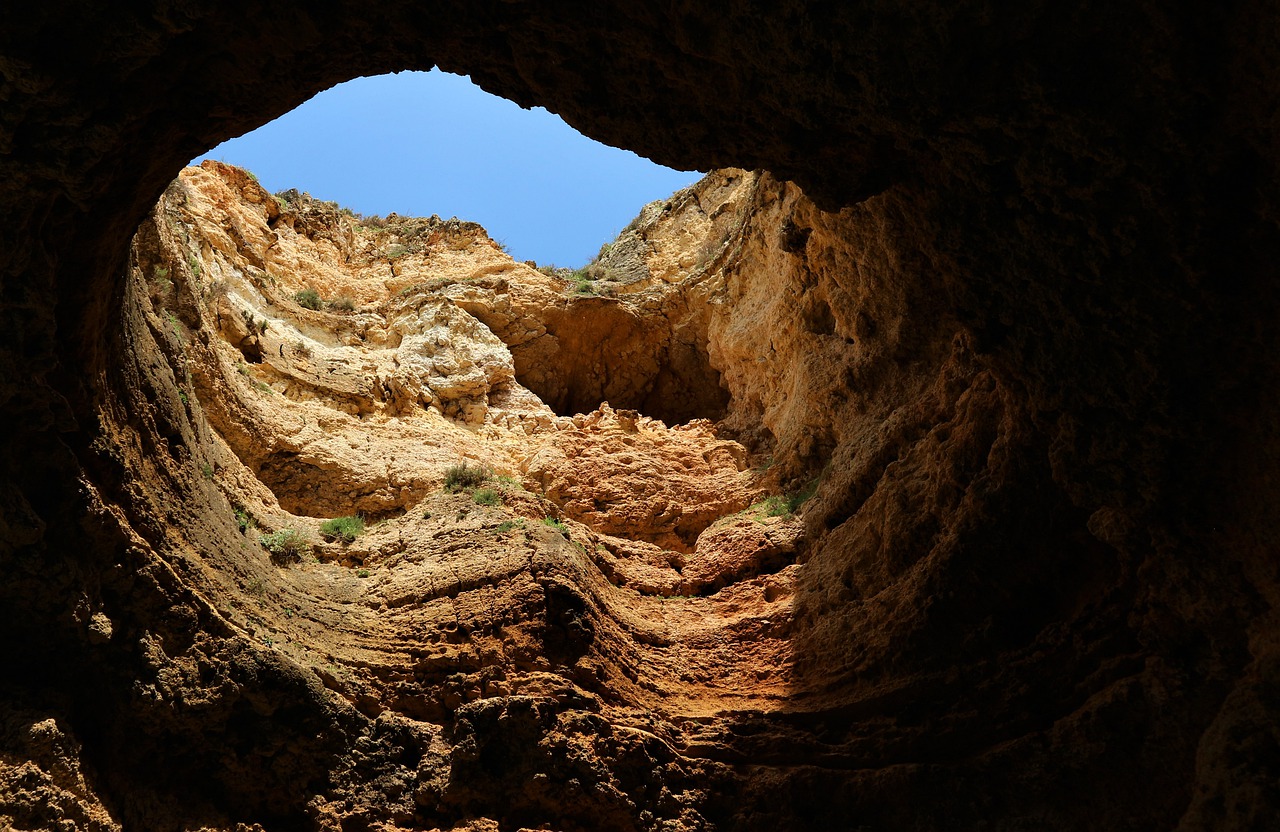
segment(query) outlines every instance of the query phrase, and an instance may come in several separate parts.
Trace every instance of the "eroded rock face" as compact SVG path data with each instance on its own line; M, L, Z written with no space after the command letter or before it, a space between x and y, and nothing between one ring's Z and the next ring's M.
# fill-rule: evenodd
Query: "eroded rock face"
M885 2L673 9L657 4L381 4L378 16L339 4L192 4L161 10L23 8L0 25L0 262L4 266L1 392L6 418L0 487L4 728L1 818L19 828L52 819L135 828L752 828L1266 828L1280 812L1270 784L1276 756L1276 485L1277 308L1269 276L1277 256L1276 9L1258 1L1195 10L1139 2L1006 8ZM268 387L314 390L312 372L244 324L208 329L209 302L184 273L164 306L140 295L148 250L173 250L163 217L132 268L128 240L186 159L350 76L438 63L522 103L547 105L590 134L687 168L768 168L736 204L748 214L709 261L723 279L706 302L706 362L728 391L713 413L742 445L774 456L772 489L792 492L825 471L798 530L712 522L687 553L566 523L572 540L532 517L543 505L513 492L503 513L404 479L414 498L343 488L356 501L417 508L318 565L274 564L238 527L227 493L251 496L266 525L289 511L256 474L252 387L225 390L224 346ZM496 410L529 411L516 386L437 363L424 344L402 394L384 395L352 374L339 394L295 403L345 421L432 411L460 437ZM257 219L200 243L267 271L266 227L317 248L357 259L356 242L319 210L273 227L269 201ZM520 319L477 294L491 321L452 301L497 337L521 386ZM633 238L616 257L665 281L664 255ZM465 565L404 544L393 523L413 524L412 536L476 554ZM301 425L295 449L325 470L325 431ZM426 298L407 302L410 338L431 330ZM423 390L456 375L458 397L426 405ZM506 366L492 341L471 366ZM497 531L527 499L525 530ZM241 417L214 425L218 401Z
M482 320L495 320L499 332L548 333L539 318L568 307L586 329L603 307L573 295L572 281L509 260L478 226L390 218L371 230L299 197L276 206L246 173L217 162L182 171L136 237L125 301L133 348L119 407L105 407L94 453L130 478L153 465L151 506L167 507L166 481L198 490L203 507L184 522L156 521L171 554L200 572L205 611L254 664L265 656L309 687L297 704L303 716L336 720L329 740L373 744L366 762L339 749L312 759L303 777L332 764L332 783L304 801L270 778L245 795L246 811L282 821L302 810L318 827L451 825L468 819L589 826L602 813L624 829L642 821L699 825L701 765L671 756L675 713L706 713L713 703L781 699L788 674L781 650L804 532L794 513L752 504L781 485L762 457L700 419L676 426L601 402L592 412L561 418L514 379L511 352ZM219 673L183 647L179 671L163 642L144 637L146 654L163 679L148 695L168 704L226 697L206 684ZM688 280L633 275L611 307L640 318L647 308L707 312L688 296L725 278L704 270ZM358 511L371 527L351 541L325 537L323 520ZM134 447L129 415L154 421L165 442L145 452ZM93 644L110 646L118 630L105 612L93 611L87 625ZM450 474L460 463L496 473L485 482L452 488ZM238 756L222 782L264 775ZM273 729L280 742L300 726L288 722ZM270 752L258 762L275 767L283 758Z

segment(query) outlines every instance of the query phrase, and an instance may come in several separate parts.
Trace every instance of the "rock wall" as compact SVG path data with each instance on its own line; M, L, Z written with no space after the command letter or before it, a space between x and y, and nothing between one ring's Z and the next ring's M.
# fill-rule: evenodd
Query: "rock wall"
M884 2L847 5L493 4L304 4L190 3L143 10L25 7L0 24L0 399L7 414L0 469L2 817L18 829L67 821L85 828L730 828L1265 829L1280 813L1270 776L1277 764L1276 392L1277 131L1276 10L1261 1L1191 9L1139 1L1071 6ZM273 564L240 530L222 478L261 503L264 522L290 512L231 447L254 448L251 417L215 426L204 410L226 378L187 358L209 308L187 272L160 314L148 288L147 252L174 249L163 216L130 263L130 237L186 160L350 76L433 65L463 71L516 102L549 106L589 134L681 166L763 168L709 253L706 362L727 389L712 411L742 446L775 457L761 488L793 493L820 479L799 520L706 526L689 552L571 524L600 510L563 490L570 539L543 523L490 532L545 505L514 493L500 515L455 494L400 520L428 536L464 525L474 570L370 533L364 550L312 567ZM272 345L226 316L242 360L264 385L307 387L306 368L267 361ZM326 408L346 419L411 405L412 395L378 397L355 380ZM624 444L647 427L604 410L572 429ZM662 279L671 260L637 245L616 255ZM247 261L270 256L227 230L207 237ZM468 425L477 395L460 395L445 420ZM413 501L371 492L354 496L397 511ZM356 256L353 236L307 243ZM291 230L335 226L301 211Z

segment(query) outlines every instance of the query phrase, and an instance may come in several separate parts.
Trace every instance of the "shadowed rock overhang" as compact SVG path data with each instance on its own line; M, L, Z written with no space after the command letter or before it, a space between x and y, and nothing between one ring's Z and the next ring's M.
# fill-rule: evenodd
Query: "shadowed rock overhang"
M281 3L192 3L147 10L24 6L0 23L0 392L7 428L2 439L0 818L19 829L63 819L86 828L369 828L756 829L992 827L1258 829L1280 815L1271 777L1277 762L1277 410L1277 84L1276 7L1258 0L1197 9L1134 1L1078 5L871 2L854 4L468 3ZM131 236L186 160L353 76L436 65L524 105L544 105L589 135L683 169L746 168L771 172L747 202L758 218L725 282L717 367L742 416L725 427L775 449L769 474L783 491L821 480L802 512L803 538L721 541L745 566L681 564L703 578L632 587L677 567L642 547L592 555L540 522L521 547L496 547L473 569L423 559L420 585L383 584L370 596L354 572L323 581L265 560L196 456L210 441L188 400L183 358L129 287ZM607 420L576 428L620 436L628 429Z

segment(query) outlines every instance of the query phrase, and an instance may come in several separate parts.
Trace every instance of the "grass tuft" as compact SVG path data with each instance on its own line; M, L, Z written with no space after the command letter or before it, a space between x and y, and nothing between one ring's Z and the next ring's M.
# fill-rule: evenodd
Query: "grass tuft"
M302 536L293 528L284 528L272 533L259 536L259 542L273 558L279 560L298 557L304 544Z
M477 465L473 466L464 462L457 465L452 466L446 470L444 485L446 490L454 493L477 488L485 483L491 476L491 471L486 467Z
M345 544L351 543L365 530L364 520L358 516L345 516L325 521L321 526L321 535L327 540L338 540Z
M314 289L304 289L294 294L294 300L301 306L308 309L316 311L320 310L323 306L323 301Z
M798 491L783 495L774 495L752 505L748 510L758 521L767 517L790 517L808 500L815 494L820 480L814 479Z

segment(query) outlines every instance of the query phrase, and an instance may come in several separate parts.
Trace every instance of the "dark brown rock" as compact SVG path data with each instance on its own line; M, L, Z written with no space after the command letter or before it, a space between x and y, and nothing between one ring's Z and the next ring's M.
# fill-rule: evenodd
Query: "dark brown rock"
M280 3L187 3L148 8L21 5L0 22L0 388L6 428L0 453L0 691L6 715L0 773L30 762L49 815L0 804L6 823L65 818L141 828L452 826L484 817L502 827L822 829L1265 829L1280 815L1277 605L1279 314L1271 274L1280 258L1275 4L1041 3L583 3ZM687 169L730 165L770 170L795 209L760 245L812 336L834 339L829 373L807 393L779 474L801 481L828 467L807 523L790 620L733 623L736 642L667 644L640 622L618 623L590 571L566 554L475 580L450 596L468 653L434 666L428 651L350 683L253 650L253 623L224 602L246 597L257 567L224 570L239 542L229 506L190 469L202 424L176 396L182 365L125 291L130 236L188 159L349 77L440 64L524 105L544 104L590 135ZM482 698L502 625L523 631L509 662L546 679L534 700ZM725 668L748 652L790 669L788 695L748 703L749 683ZM423 719L452 720L447 733L395 722L414 707ZM36 748L30 726L47 724L56 749ZM782 371L809 367L793 341ZM670 618L695 633L698 606ZM406 705L384 717L395 684ZM476 593L501 585L503 605ZM646 723L646 709L682 716Z

